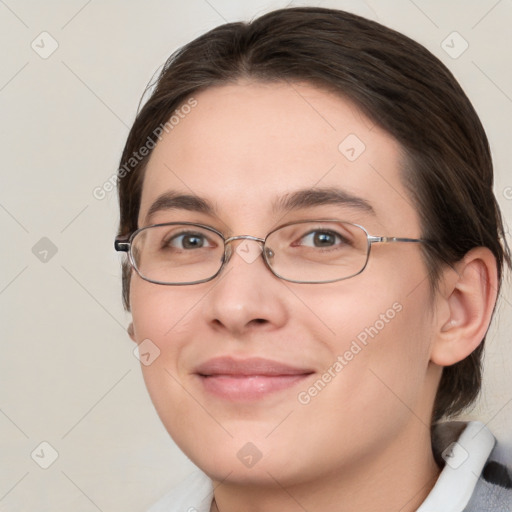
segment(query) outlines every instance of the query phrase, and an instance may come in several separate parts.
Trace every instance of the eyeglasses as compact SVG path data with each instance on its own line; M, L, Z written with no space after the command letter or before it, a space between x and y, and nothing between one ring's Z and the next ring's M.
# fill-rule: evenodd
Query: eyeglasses
M114 244L117 251L128 252L131 265L141 278L152 283L164 285L187 285L203 283L214 279L231 259L233 252L231 242L239 240L249 240L257 243L257 252L247 244L239 244L235 252L249 263L261 255L269 270L277 277L290 282L307 284L328 283L344 280L360 274L367 266L372 244L397 242L420 243L428 241L419 239L379 236L372 236L360 225L338 220L302 220L281 225L269 233L264 239L248 235L225 237L221 232L210 226L188 222L158 224L140 228L128 236L117 236Z

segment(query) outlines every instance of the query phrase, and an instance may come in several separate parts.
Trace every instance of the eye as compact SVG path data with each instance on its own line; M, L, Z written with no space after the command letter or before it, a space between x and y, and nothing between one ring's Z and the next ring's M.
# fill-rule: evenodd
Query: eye
M184 232L162 240L162 247L169 248L167 247L185 250L196 249L206 247L211 247L212 245L206 236L200 233L188 232Z
M320 247L318 248L327 247L332 247L338 244L342 245L347 243L347 240L338 233L328 230L316 230L308 233L302 237L297 245L315 247Z

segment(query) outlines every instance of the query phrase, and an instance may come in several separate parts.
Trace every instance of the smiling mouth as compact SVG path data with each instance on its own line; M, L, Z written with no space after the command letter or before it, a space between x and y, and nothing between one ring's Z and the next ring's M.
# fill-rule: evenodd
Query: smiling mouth
M287 389L301 382L311 374L283 375L276 376L254 375L245 376L243 375L214 375L208 376L200 375L205 390L221 398L232 401L243 400L256 400L264 397L271 393Z
M249 401L261 399L273 393L291 388L304 380L314 372L309 369L294 367L270 360L258 358L254 358L243 360L237 360L227 357L213 359L198 367L196 374L199 378L205 391L218 397L230 401Z

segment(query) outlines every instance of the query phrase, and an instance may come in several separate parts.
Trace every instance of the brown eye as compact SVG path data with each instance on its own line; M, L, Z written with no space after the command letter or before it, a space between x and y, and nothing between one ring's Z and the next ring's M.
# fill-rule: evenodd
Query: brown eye
M170 247L180 249L188 250L201 248L210 246L207 238L203 234L190 232L186 232L175 235L167 240L164 240L162 246L165 247Z
M347 241L337 233L332 231L322 230L315 230L308 233L301 238L298 244L302 246L319 247L332 247L338 244L343 244Z

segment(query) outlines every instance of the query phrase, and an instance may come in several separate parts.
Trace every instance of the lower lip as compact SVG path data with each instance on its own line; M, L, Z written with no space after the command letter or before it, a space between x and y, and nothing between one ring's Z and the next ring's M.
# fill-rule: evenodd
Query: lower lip
M278 391L287 389L305 380L311 374L295 374L293 375L263 376L259 375L245 376L220 375L212 376L199 376L202 383L206 391L226 400L235 401L245 401L256 400Z

